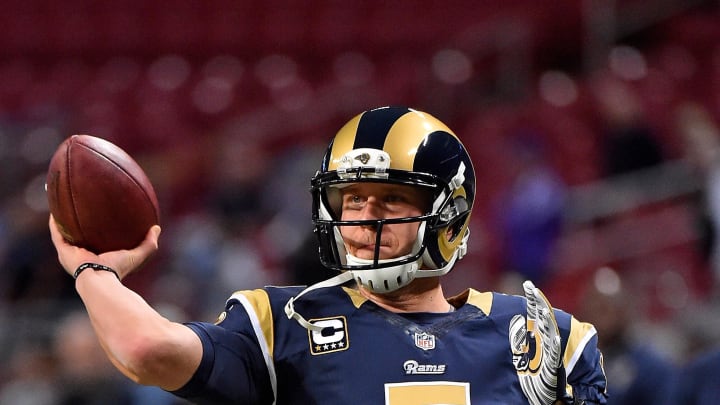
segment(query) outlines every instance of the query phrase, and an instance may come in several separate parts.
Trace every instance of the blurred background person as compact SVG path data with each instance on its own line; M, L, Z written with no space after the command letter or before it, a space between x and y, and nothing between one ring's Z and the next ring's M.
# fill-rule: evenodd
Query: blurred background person
M720 400L720 373L716 366L720 356L720 307L716 299L708 302L700 302L681 312L673 322L674 327L678 330L680 344L683 348L679 366L673 376L668 393L668 400L664 404L685 404L690 405L716 403Z
M507 136L508 155L513 156L509 171L510 183L507 188L500 191L496 205L497 229L495 235L500 241L502 272L515 273L514 277L531 280L541 288L552 276L554 255L556 251L556 244L562 232L566 201L567 187L562 178L548 160L541 136L530 129Z
M55 384L56 371L54 365L53 357L47 344L28 341L13 348L12 354L6 357L7 359L2 368L2 387L0 387L0 404L5 405L17 404L22 405L57 405L58 388Z
M680 369L670 388L666 405L676 404L691 405L712 404L720 402L720 372L717 365L720 360L720 350L713 350L703 353Z
M147 387L134 384L117 371L108 360L99 344L86 313L80 310L68 314L59 324L52 345L52 352L56 361L55 397L51 403L57 405L110 405L114 404L133 405L177 405L189 403L156 387Z
M103 352L93 330L88 317L82 312L70 312L58 325L52 346L53 354L57 361L57 399L55 403L62 405L127 404L131 403L130 385L114 368Z
M599 341L598 345L603 353L605 371L609 381L608 390L611 405L648 404L660 404L666 400L668 393L667 389L675 372L675 366L670 357L660 351L652 340L652 332L642 320L642 316L637 309L638 298L634 292L614 269L607 266L599 269L588 281L578 315L579 319L591 319L598 331Z
M708 262L714 285L714 293L717 294L720 280L720 238L718 234L720 227L720 131L715 120L706 108L695 102L686 102L679 105L675 116L677 129L684 147L686 160L691 170L695 171L701 183L701 187L697 194L696 221L698 236L698 247L704 259Z
M602 173L608 177L618 176L653 167L661 164L665 159L663 147L657 133L651 125L645 114L643 102L630 85L612 73L599 73L593 78L591 86L595 96L598 114L600 119L601 137L600 149L602 156Z

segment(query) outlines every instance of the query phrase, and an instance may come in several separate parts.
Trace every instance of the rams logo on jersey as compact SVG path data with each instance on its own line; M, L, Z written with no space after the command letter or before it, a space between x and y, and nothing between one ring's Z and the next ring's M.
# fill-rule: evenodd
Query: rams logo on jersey
M310 320L309 322L323 328L321 331L308 330L310 349L312 355L318 355L347 350L349 347L349 340L347 330L347 324L345 316Z

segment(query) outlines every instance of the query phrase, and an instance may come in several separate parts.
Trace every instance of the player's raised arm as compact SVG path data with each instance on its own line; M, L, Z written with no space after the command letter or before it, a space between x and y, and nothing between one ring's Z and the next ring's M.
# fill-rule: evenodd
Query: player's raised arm
M161 316L140 296L122 284L121 280L132 272L157 250L160 229L157 225L150 229L144 241L134 249L109 252L98 255L70 244L63 238L54 220L51 216L49 226L53 243L58 253L58 259L65 270L71 275L77 275L76 288L87 310L93 326L103 348L114 365L124 374L138 383L157 386L169 390L180 388L190 379L200 362L202 354L202 347L197 335L184 325L172 322ZM95 265L84 267L78 275L76 270L86 263L91 263Z

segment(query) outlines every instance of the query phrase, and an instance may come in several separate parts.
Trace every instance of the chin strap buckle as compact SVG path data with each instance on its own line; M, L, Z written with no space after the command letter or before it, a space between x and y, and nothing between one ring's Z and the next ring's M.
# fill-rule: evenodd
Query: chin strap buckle
M470 232L470 228L466 229L461 241L457 248L457 258L458 260L463 258L466 254L468 250L468 241Z

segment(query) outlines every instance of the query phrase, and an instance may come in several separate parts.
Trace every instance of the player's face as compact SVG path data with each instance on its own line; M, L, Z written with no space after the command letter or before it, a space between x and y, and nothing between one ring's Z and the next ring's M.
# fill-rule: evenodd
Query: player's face
M368 220L397 218L418 216L424 214L429 202L429 196L427 192L417 187L403 185L376 183L356 183L342 189L342 220ZM411 253L420 222L410 222L398 224L387 224L383 226L381 236L380 259L390 259ZM373 259L376 240L376 230L374 226L344 226L340 228L348 253L361 259Z

